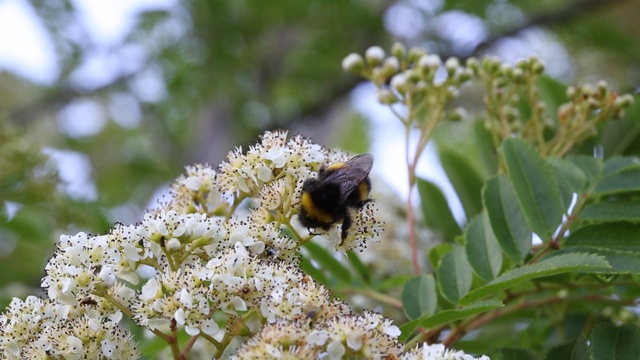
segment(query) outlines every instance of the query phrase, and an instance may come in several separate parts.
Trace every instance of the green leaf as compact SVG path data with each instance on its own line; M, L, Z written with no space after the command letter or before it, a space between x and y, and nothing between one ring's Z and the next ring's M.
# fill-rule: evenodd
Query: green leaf
M506 177L502 176L488 181L483 191L483 200L493 232L499 244L506 255L518 264L522 264L532 245L532 233L517 202L515 191Z
M609 223L585 226L573 231L565 242L565 246L597 246L611 248L619 250L627 250L640 251L640 225L624 222L616 222L614 223Z
M580 167L569 161L557 158L551 158L547 160L551 166L555 179L558 184L563 199L564 209L568 209L570 206L573 199L573 193L581 194L587 185L587 179L584 173L580 168Z
M431 228L441 232L447 241L453 241L453 239L461 234L461 230L454 217L450 209L447 201L440 189L434 184L426 180L418 178L417 185L421 200L421 205L426 224Z
M593 273L604 274L640 274L640 252L636 251L624 250L593 246L568 246L553 254L554 256L563 254L576 253L588 253L603 257L610 265L612 267L608 269L600 269L592 271Z
M640 332L636 325L631 324L618 327L609 323L601 323L594 328L589 339L591 347L591 360L637 360L640 353Z
M606 195L640 191L640 167L630 167L611 175L603 177L596 185L592 195Z
M604 164L604 172L603 172L605 176L612 175L628 169L640 167L640 166L634 158L628 157L618 156L614 156L614 157L607 159Z
M475 170L468 160L452 150L442 149L439 151L441 164L459 199L463 207L467 219L471 219L482 210L481 190L484 182L479 174Z
M514 187L521 208L530 227L543 241L551 238L553 234L562 221L564 210L561 193L554 176L545 160L537 153L533 146L519 139L511 138L504 141L502 147L506 164L510 179Z
M596 270L610 268L609 264L602 257L590 254L576 253L570 254L555 256L530 265L526 265L512 270L503 274L489 283L470 292L460 299L458 303L461 305L469 304L481 298L492 295L499 292L529 280L543 277L582 270Z
M566 159L574 164L579 167L589 180L597 177L601 175L603 171L604 165L602 160L590 156L578 155L569 155Z
M309 259L301 256L300 259L300 265L304 272L310 276L316 281L326 286L330 286L330 282L329 280L322 271L314 266Z
M584 210L580 213L579 218L584 221L597 222L610 222L619 221L640 222L640 200L634 201L605 201L592 204L584 208Z
M436 284L432 274L418 276L408 281L405 285L402 292L402 302L404 311L408 319L413 320L425 315L430 315L435 311L437 302Z
M537 358L532 350L528 349L499 349L496 353L492 354L491 359L494 360L536 360Z
M478 120L473 122L473 137L477 145L476 148L477 154L483 167L485 170L484 174L489 174L490 177L498 172L498 163L495 149L493 144L491 132L485 126L486 122L482 120Z
M376 290L383 291L399 287L404 284L413 277L410 275L396 275L382 280L378 282L373 284L373 286Z
M351 284L352 280L350 271L341 263L328 251L316 243L308 242L304 246L309 252L312 258L320 264L322 269L329 273L331 277L346 284Z
M467 260L464 248L455 245L454 250L444 255L440 262L437 272L437 278L440 291L443 297L455 305L459 298L466 294L472 286L472 275L471 268Z
M542 74L539 78L536 85L540 93L540 98L544 101L548 114L555 114L561 104L567 101L566 92L567 85L555 79L554 77Z
M481 278L486 281L490 281L498 275L502 265L503 253L491 228L486 212L482 212L471 221L465 233L465 248L468 260L474 272Z
M586 339L581 334L577 339L566 344L555 347L550 349L545 358L545 360L578 360L589 359L590 357Z
M447 253L451 252L454 248L452 244L448 243L440 243L431 248L428 254L429 263L433 269L438 268L441 260L443 256Z
M485 301L481 301L469 306L457 309L444 310L433 315L425 315L419 318L404 324L400 328L402 334L399 339L401 342L405 342L409 337L418 327L431 328L444 324L450 323L454 321L466 318L470 316L500 308L504 306L504 304L497 300L489 300Z
M369 270L365 264L361 261L359 257L355 251L349 251L347 254L347 258L349 262L355 270L360 280L364 283L370 283L370 275Z

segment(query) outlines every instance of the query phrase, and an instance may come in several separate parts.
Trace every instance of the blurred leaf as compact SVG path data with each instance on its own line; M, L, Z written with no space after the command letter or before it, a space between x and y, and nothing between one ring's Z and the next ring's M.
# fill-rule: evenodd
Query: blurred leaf
M626 221L637 223L640 222L640 200L633 200L631 201L603 201L589 205L582 210L579 215L580 219L584 221L597 222L603 222Z
M465 253L464 248L455 245L454 250L444 255L440 262L437 272L437 279L440 291L443 297L455 305L459 298L465 295L471 287L472 281L472 275L470 266Z
M554 347L550 349L545 358L545 360L578 360L589 359L590 357L586 339L581 334L577 339L566 344Z
M569 208L572 202L574 193L581 194L587 183L587 179L582 170L576 165L569 161L557 158L551 158L547 160L551 166L555 179L558 184L559 189L561 193L565 209Z
M476 151L485 170L485 175L489 176L493 176L497 173L498 165L496 150L493 144L491 132L487 130L486 126L484 121L478 120L473 122L473 138L477 144Z
M640 333L637 325L631 324L620 326L616 326L610 323L599 323L593 330L589 339L591 351L591 360L626 360L637 359L640 353Z
M312 242L307 242L304 246L309 252L313 260L317 261L321 265L322 269L330 274L332 279L338 280L345 284L351 284L352 280L350 271L341 263L327 250L321 246Z
M486 301L481 301L466 307L441 311L433 315L425 315L422 317L406 323L401 326L400 327L402 333L399 339L400 342L405 342L418 327L431 328L465 318L477 314L490 311L504 306L499 300L488 300Z
M537 358L532 350L528 349L500 349L493 354L492 353L491 359L496 360L536 360Z
M572 232L569 236L565 243L566 246L598 246L621 250L627 250L640 251L640 226L638 225L626 222L611 223L592 225L582 227Z
M632 167L604 177L598 182L592 194L601 196L615 194L640 191L640 167Z
M480 212L482 208L481 190L483 185L483 182L479 174L475 171L473 166L464 158L452 151L444 149L440 151L440 160L450 182L455 190L457 195L460 200L465 212L466 218L470 219Z
M599 176L603 171L604 166L602 160L590 156L576 155L569 155L566 159L579 167L588 179L593 179Z
M610 268L609 264L601 257L595 255L579 253L570 254L555 256L530 265L525 265L507 272L503 274L489 283L479 288L473 290L459 300L459 305L466 305L484 297L489 296L529 280L554 275L582 270L598 270Z
M511 184L506 177L502 176L487 181L483 193L483 198L488 217L494 234L499 244L506 255L518 264L521 264L531 248L532 240L532 233L526 222L525 218L517 201L516 195Z
M553 77L548 75L540 75L536 85L539 91L540 97L546 107L546 113L553 117L557 112L558 107L567 101L566 92L567 86Z
M433 269L436 269L439 265L442 258L446 253L453 251L454 247L451 243L441 243L436 245L429 250L428 257L429 263Z
M520 205L526 220L533 232L545 241L551 238L562 220L564 210L561 193L549 166L531 145L519 139L511 139L504 140L502 147L508 172Z
M453 239L461 234L460 228L452 214L447 201L442 192L437 186L430 181L418 178L417 185L421 199L421 205L426 224L431 228L441 232L447 241L453 241Z
M431 314L435 311L437 303L436 282L431 274L418 276L408 281L405 285L402 292L402 299L403 309L408 319L413 320L422 316Z
M304 272L310 276L316 281L328 287L332 285L329 280L322 271L314 266L310 260L306 258L301 256L300 259L300 265Z
M553 253L552 256L558 256L563 254L580 253L586 253L600 256L606 260L611 267L606 269L601 269L596 271L590 270L588 271L601 274L629 274L640 275L640 251L613 249L604 247L592 246L568 246Z
M373 285L376 290L384 291L386 290L393 289L399 287L403 285L413 277L410 275L397 275L382 280L374 284Z
M635 158L619 156L615 156L606 160L604 164L604 170L603 172L604 176L613 175L619 173L624 170L629 170L633 168L638 169L640 165Z
M356 251L349 251L346 257L360 279L364 283L370 283L370 274L369 270L365 264L361 261Z
M465 235L465 248L468 260L474 272L481 278L486 281L490 281L498 275L502 265L503 253L491 228L486 212L482 212L473 219L467 228Z

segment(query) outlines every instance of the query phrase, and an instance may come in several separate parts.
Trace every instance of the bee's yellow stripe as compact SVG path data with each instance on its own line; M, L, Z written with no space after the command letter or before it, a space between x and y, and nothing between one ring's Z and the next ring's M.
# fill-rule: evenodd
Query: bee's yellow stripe
M330 164L332 165L328 166L326 170L328 171L332 171L337 170L343 167L344 165L344 163L342 162L337 162L339 163Z
M315 206L310 194L308 193L303 193L301 200L301 207L305 210L308 217L315 219L323 223L332 223L333 219L331 215Z
M367 199L369 195L370 189L370 188L366 181L363 181L358 185L359 199L363 201Z

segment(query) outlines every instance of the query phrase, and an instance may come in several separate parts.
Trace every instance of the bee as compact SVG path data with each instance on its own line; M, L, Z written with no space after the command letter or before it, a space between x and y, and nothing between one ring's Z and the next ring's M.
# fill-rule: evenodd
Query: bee
M299 220L302 225L308 228L320 228L327 230L336 223L342 222L341 240L344 241L352 224L352 220L349 214L349 208L360 208L370 201L369 196L371 189L371 182L369 176L375 158L369 154L363 154L354 157L345 163L336 163L326 167L321 167L316 178L307 179L303 184L299 213Z

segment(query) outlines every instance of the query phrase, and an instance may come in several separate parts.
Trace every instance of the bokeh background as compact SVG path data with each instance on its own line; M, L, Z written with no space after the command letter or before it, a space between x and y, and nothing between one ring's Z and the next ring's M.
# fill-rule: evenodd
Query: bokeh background
M0 0L0 305L5 306L11 297L37 293L44 266L60 233L105 232L115 222L134 223L165 194L168 184L183 171L185 165L201 162L219 164L233 147L249 145L265 130L286 129L312 137L317 143L358 153L370 151L378 158L374 172L402 196L406 193L402 164L402 127L375 100L374 87L342 72L341 61L349 52L363 53L369 46L379 45L386 49L395 41L422 47L445 58L495 55L511 63L535 53L545 62L547 71L556 81L568 84L605 80L621 93L637 93L640 88L640 2L636 0L348 0L283 1L235 0L124 0L104 1L90 0L54 1ZM447 184L432 156L425 156L421 175L441 182L446 191ZM482 94L470 91L458 100L471 114L482 106ZM637 122L623 129L631 142L640 134Z

